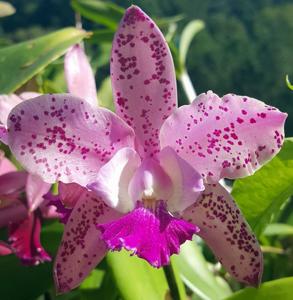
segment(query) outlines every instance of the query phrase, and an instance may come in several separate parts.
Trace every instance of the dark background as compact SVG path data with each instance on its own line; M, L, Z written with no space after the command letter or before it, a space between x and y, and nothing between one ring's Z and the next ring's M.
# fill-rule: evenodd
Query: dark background
M207 27L197 35L192 44L188 55L187 62L188 71L198 93L212 90L220 95L231 92L251 96L271 104L290 114L286 124L287 136L293 136L293 92L288 89L285 83L285 75L289 74L293 82L293 1L285 0L162 0L142 0L132 1L121 0L113 2L126 8L133 3L140 6L152 17L164 17L182 14L186 17L178 23L180 29L189 21L193 19L203 19ZM70 1L64 0L41 0L37 1L16 0L10 1L15 7L18 13L0 20L0 41L2 45L25 40L62 27L74 25L74 13L70 6ZM98 26L85 21L84 28L89 29ZM100 78L107 75L109 69L105 69L99 74Z

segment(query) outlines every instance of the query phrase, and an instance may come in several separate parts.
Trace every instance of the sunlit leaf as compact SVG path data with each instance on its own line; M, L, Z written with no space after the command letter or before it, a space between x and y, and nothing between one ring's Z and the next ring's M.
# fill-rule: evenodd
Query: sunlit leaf
M277 223L273 223L275 224L269 224L265 229L263 234L267 236L278 235L278 236L282 236L293 235L293 226L285 224Z
M111 2L95 0L71 0L71 4L74 10L80 13L85 18L97 23L105 26L110 29L116 29L124 13L124 9L115 4Z
M205 25L203 21L199 20L194 20L190 22L189 22L183 30L180 41L179 46L179 52L180 62L181 62L183 66L185 66L187 54L191 43L193 39L196 35L199 32L203 29Z
M67 28L60 30L29 41L24 42L0 49L0 93L4 94L8 94L13 92L39 72L49 64L65 53L68 48L72 45L79 42L89 34L84 31L74 28Z
M232 293L228 285L225 281L218 277L217 277L209 270L208 265L195 241L187 241L181 246L181 250L179 255L173 257L173 261L177 266L182 278L184 282L200 299L207 300L217 300L226 297Z
M289 79L289 77L290 76L286 75L286 83L289 89L292 90L293 90L293 83L292 85Z
M112 94L111 82L110 77L107 77L102 83L98 91L98 95L99 103L100 105L113 111L115 110L114 105Z
M91 37L90 42L99 44L102 43L112 43L114 37L115 31L111 29L98 29L100 30L95 30L94 29L93 34Z
M260 288L246 288L234 294L224 300L291 300L292 298L293 277L284 278L263 283Z
M293 140L291 137L290 139L286 139L282 149L278 155L271 161L259 170L253 175L236 181L233 186L232 194L240 207L242 212L248 221L254 232L259 236L269 222L273 222L281 207L285 202L293 193Z
M11 4L8 2L4 1L0 1L0 17L4 17L9 16L15 13L16 10L15 9L12 4Z
M184 19L184 15L182 14L178 15L172 16L171 17L159 18L154 18L155 23L162 29L163 28L170 25L170 24L179 22L180 21Z
M145 261L134 256L130 256L128 252L123 251L119 252L109 252L106 259L112 273L114 281L119 291L121 298L125 300L163 300L168 299L169 290L163 269L156 269L152 267Z

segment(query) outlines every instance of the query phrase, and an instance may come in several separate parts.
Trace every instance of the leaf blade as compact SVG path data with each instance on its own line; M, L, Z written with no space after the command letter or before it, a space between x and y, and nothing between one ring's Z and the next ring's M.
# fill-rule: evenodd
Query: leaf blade
M69 47L74 44L79 42L89 34L84 31L79 29L68 27L70 28L65 28L38 38L0 49L0 93L8 94L13 92L39 72L49 64L64 54Z
M274 300L288 300L292 299L292 295L293 277L284 278L267 282L261 285L261 287L257 289L255 288L246 288L240 291L235 293L230 297L226 298L225 300L267 300L267 299Z
M264 166L253 175L245 178L239 179L234 183L232 193L233 196L251 227L258 237L262 233L268 223L271 223L276 217L281 207L285 202L293 193L293 139L291 138L285 140L283 147L278 155L274 159Z

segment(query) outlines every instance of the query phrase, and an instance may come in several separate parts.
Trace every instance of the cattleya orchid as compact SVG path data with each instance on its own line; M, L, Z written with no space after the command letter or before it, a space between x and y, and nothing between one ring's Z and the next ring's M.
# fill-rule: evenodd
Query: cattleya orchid
M53 206L47 206L42 197L49 190L51 185L44 182L36 176L31 175L24 171L18 171L12 163L1 153L0 164L0 228L7 227L9 236L8 243L0 241L0 256L15 253L21 260L24 264L31 265L36 265L43 262L52 260L46 251L45 251L40 242L41 218L53 218L58 216Z
M77 286L102 259L108 250L119 250L123 248L146 260L155 268L168 264L171 255L179 252L180 245L197 234L203 238L229 273L239 281L251 285L259 285L262 273L262 254L258 243L231 196L218 182L222 178L233 179L250 175L278 153L283 143L285 114L253 98L229 94L221 98L211 92L199 95L191 104L177 108L176 80L172 58L167 44L162 34L154 22L135 5L127 10L113 41L111 61L111 75L116 114L106 109L97 107L77 97L68 94L44 95L19 104L8 116L8 143L17 159L32 173L36 174L49 183L59 181L63 190L55 200L64 217L65 229L55 264L55 281L59 292L65 292Z

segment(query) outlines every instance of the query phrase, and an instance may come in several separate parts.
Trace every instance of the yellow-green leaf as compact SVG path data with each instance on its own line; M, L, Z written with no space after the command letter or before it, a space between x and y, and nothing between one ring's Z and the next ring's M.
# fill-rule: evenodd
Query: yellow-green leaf
M121 298L125 300L163 300L168 299L169 291L168 285L164 273L163 269L156 269L152 267L145 261L134 256L130 256L129 252L123 250L120 252L109 252L107 256L107 262L111 270L113 277L113 279L119 291Z
M74 28L66 28L32 40L20 43L0 49L0 94L7 94L12 93L53 61L63 55L70 46L81 41L85 37L89 34L84 31Z
M225 299L226 300L279 300L291 300L292 298L293 277L284 278L263 283L260 288L246 288L234 294L230 297Z
M233 186L232 194L245 217L256 234L259 236L268 224L274 221L279 212L281 207L285 202L293 193L293 139L291 138L285 140L283 147L279 153L274 159L264 166L253 175L236 181Z

